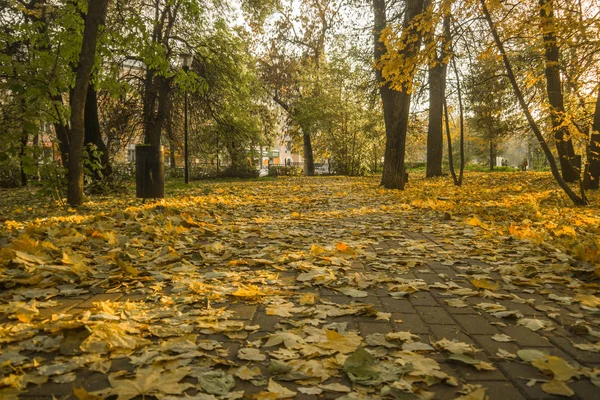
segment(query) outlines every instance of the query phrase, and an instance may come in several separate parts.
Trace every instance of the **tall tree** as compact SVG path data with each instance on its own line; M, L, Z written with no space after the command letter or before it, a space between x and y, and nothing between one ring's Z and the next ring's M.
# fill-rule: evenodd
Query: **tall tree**
M557 41L557 37L556 24L554 20L554 0L539 0L541 24L542 24L542 33L545 52L545 67L544 71L546 79L546 87L550 109L551 120L561 169L563 178L566 182L574 182L580 179L581 161L581 157L575 155L573 143L569 131L568 123L565 120L565 110L560 72L559 47Z
M534 119L531 113L516 79L512 66L505 49L504 44L501 40L487 5L486 0L480 0L483 14L491 33L504 65L507 75L519 104L527 119L529 125L544 152L549 163L552 174L559 185L567 195L575 204L582 205L588 204L588 201L583 192L579 196L575 193L563 178L560 173L554 157L538 125Z
M383 105L383 110L386 132L386 142L383 174L381 184L387 189L404 189L405 183L405 168L404 163L405 157L406 135L408 126L412 87L412 82L416 66L414 58L420 46L422 29L417 18L423 11L423 0L406 0L401 35L398 41L398 50L390 49L384 35L388 23L385 0L373 0L374 22L374 55L375 61L378 66L377 73L380 95ZM395 74L399 74L399 82L392 84L389 79Z
M442 125L446 86L446 79L449 47L450 43L450 15L448 11L443 19L443 31L439 46L434 44L433 49L432 59L429 64L428 72L429 94L429 119L427 141L427 154L426 177L442 176L443 142L443 136ZM439 52L437 47L440 47Z
M85 107L90 77L95 60L96 50L100 27L104 25L109 0L94 0L89 2L85 20L81 50L76 71L75 83L70 100L71 112L70 116L68 172L67 201L70 206L80 206L83 197L84 183L83 154L85 131Z

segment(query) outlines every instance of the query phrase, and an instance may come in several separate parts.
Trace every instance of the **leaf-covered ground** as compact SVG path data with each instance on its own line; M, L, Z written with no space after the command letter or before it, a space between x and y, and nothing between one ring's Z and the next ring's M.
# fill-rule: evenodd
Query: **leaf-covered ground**
M465 188L452 187L448 179L428 180L414 176L405 192L381 190L377 178L291 178L272 181L195 183L188 189L170 188L167 200L143 204L130 193L93 200L75 213L35 200L28 191L2 191L0 205L0 398L114 398L281 399L285 398L400 399L420 398L507 399L565 396L584 399L600 396L599 210L597 193L592 195L593 207L572 207L546 174L467 174Z

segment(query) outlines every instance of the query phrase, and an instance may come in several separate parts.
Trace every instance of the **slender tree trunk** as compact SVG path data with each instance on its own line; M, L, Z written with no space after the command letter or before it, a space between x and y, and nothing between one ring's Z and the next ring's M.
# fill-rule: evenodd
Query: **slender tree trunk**
M516 80L513 70L505 50L504 45L499 36L494 24L490 13L487 7L485 0L480 0L484 16L503 61L507 75L519 104L522 110L525 115L529 125L545 154L554 178L565 193L576 205L584 205L588 204L588 200L584 196L583 191L581 197L576 194L568 185L561 175L553 155L530 111Z
M404 166L406 138L410 107L411 94L408 90L398 91L392 90L389 84L384 79L380 69L376 69L377 78L380 85L380 94L383 105L384 119L386 130L386 143L383 173L381 184L387 189L404 189L405 183L405 170ZM402 39L408 44L403 51L405 58L413 57L420 45L420 34L416 27L409 25L414 18L423 11L423 0L407 0L403 25ZM385 0L373 0L374 18L374 54L376 63L380 61L382 57L386 52L385 46L380 40L382 30L387 26L386 5ZM410 76L414 75L414 70L407 71Z
M454 58L452 59L453 67L456 79L457 91L459 107L460 129L460 170L457 185L461 186L463 181L465 162L465 153L464 142L465 144L464 135L464 113L462 99L460 80L456 63Z
M303 131L303 141L304 147L303 145L304 155L304 170L305 176L314 176L315 172L313 152L310 133L304 130Z
M26 152L29 135L24 127L21 136L19 157L20 169L20 176L21 186L23 187L27 186L28 182L28 177L25 171L25 164L24 160Z
M89 3L84 28L82 46L76 73L76 79L70 103L71 107L69 144L67 202L72 206L77 206L81 204L83 197L84 184L83 161L83 153L85 129L85 106L89 81L95 58L99 27L105 23L106 13L109 0L94 0Z
M19 162L20 168L20 176L21 186L23 187L27 186L28 180L27 175L25 171L25 158L28 140L29 136L26 124L26 101L23 96L20 100L21 116L22 128L20 142Z
M565 113L559 66L559 49L557 44L556 29L554 18L553 5L553 0L539 0L540 10L540 16L542 21L543 39L545 50L545 72L547 93L550 106L551 120L553 128L563 179L568 182L576 182L580 177L581 159L575 155L573 144L569 132L568 127L565 123L564 117Z
M489 142L489 165L490 171L493 171L496 164L495 155L495 151L493 139L490 139Z
M98 113L98 108L97 93L93 85L88 85L85 107L85 137L84 141L88 155L88 159L95 163L101 164L101 175L95 170L92 176L94 181L106 180L111 175L112 171L110 164L108 149L102 138ZM95 145L96 149L100 152L99 159L94 159L94 156L90 150L90 145Z
M595 109L593 122L587 152L588 163L586 167L586 173L584 179L584 188L597 190L599 188L600 172L600 90L599 88Z
M434 177L442 175L443 143L442 120L444 99L445 73L445 66L441 64L439 58L432 67L430 64L428 81L429 85L429 117L427 141L427 156L426 177Z
M446 131L448 147L448 153L449 167L453 180L453 181L456 186L460 186L458 180L455 170L454 165L453 155L452 142L449 123L449 116L447 104L447 100L444 100L444 116Z

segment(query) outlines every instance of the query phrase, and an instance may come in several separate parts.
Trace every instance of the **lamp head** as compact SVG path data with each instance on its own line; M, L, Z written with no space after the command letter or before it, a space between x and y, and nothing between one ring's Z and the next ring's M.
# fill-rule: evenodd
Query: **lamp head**
M187 53L182 53L181 52L180 57L182 68L186 73L187 73L191 65L193 57L192 54L185 52Z

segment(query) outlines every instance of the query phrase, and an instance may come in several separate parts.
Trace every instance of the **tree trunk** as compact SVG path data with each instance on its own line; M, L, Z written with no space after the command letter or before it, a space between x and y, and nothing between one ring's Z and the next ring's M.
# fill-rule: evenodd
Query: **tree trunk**
M496 166L496 162L495 158L496 158L495 154L495 150L494 146L493 139L490 139L489 142L489 165L490 171L493 171L495 166Z
M174 169L176 168L176 159L175 155L176 151L176 144L174 140L172 139L171 138L169 145L170 145L169 154L169 163L171 168Z
M25 160L24 160L26 152L28 140L29 136L24 126L21 136L20 147L20 155L19 159L20 165L20 176L21 186L23 187L27 186L28 182L28 178L27 174L25 170Z
M444 116L446 131L448 147L448 155L449 167L453 180L453 181L456 186L460 186L458 180L455 170L454 166L453 153L451 136L449 122L449 117L447 105L447 101L445 99L443 104L444 108Z
M21 186L23 187L27 186L28 180L27 175L25 171L25 158L28 140L29 136L27 128L26 119L26 101L24 97L21 97L20 101L21 121L22 126L20 142L19 162L20 168L20 176Z
M584 179L584 188L591 189L597 190L599 188L600 172L600 90L599 88L595 109L593 122L587 152L588 162Z
M108 149L102 138L98 113L98 108L97 93L93 85L88 85L85 107L85 137L84 141L88 159L93 163L101 165L101 171L93 171L92 178L95 182L107 179L112 172L109 159ZM92 153L90 145L94 145L100 153L97 160Z
M564 119L565 112L564 105L559 67L559 49L557 43L556 32L553 9L553 0L539 0L540 10L540 16L542 21L543 39L545 50L545 67L546 87L550 106L551 118L557 150L563 178L566 182L576 182L580 177L580 159L577 161L569 131Z
M74 89L70 100L71 112L70 120L71 124L69 139L67 201L70 206L77 206L82 203L84 186L83 161L83 154L85 127L85 106L89 81L95 58L99 27L104 24L109 0L96 0L89 2L84 28L81 52L77 69Z
M387 189L404 189L405 183L405 172L404 168L406 137L410 107L411 94L407 89L400 92L391 89L389 83L385 82L381 70L377 68L376 73L380 88L380 94L383 105L384 119L386 130L386 143L383 173L381 184ZM403 51L404 55L407 59L413 56L420 46L420 34L414 26L409 29L410 22L423 11L423 0L407 0L403 24L402 38L407 44ZM385 45L380 42L381 32L387 25L386 7L385 0L373 0L374 18L374 51L375 61L379 62L386 52ZM415 70L407 72L412 76Z
M458 179L457 186L461 186L463 181L465 162L465 153L464 142L465 144L464 135L464 113L462 99L460 80L456 63L453 57L453 67L456 79L457 91L459 107L460 129L460 170Z
M479 0L482 7L485 19L491 31L494 41L503 61L507 75L519 104L522 110L525 115L529 125L545 154L554 178L565 193L576 205L585 205L589 204L587 198L585 198L583 191L581 197L576 194L568 185L559 172L557 164L552 153L530 111L516 80L513 70L505 50L504 45L499 36L487 7L485 0Z
M442 175L443 144L442 119L445 91L446 66L438 59L435 65L429 67L429 117L427 141L427 156L426 177L434 177Z
M306 131L303 131L303 139L304 161L304 172L305 176L314 176L315 172L314 171L314 161L313 152L310 133Z

